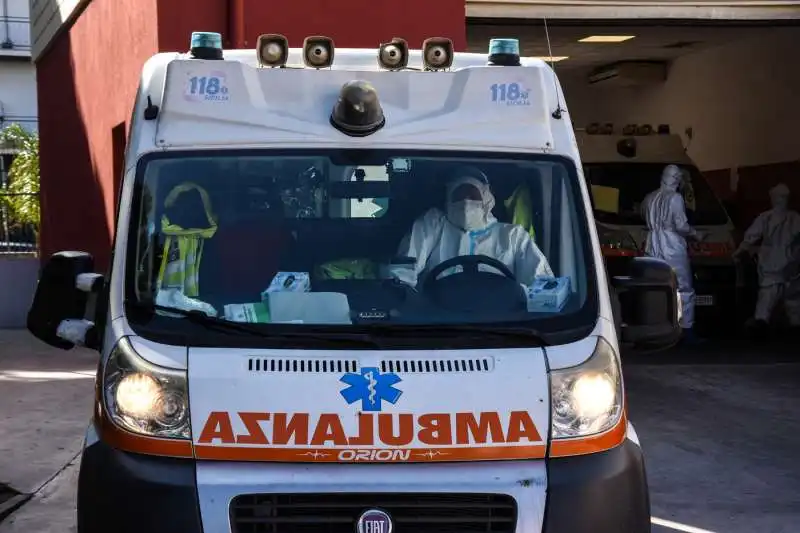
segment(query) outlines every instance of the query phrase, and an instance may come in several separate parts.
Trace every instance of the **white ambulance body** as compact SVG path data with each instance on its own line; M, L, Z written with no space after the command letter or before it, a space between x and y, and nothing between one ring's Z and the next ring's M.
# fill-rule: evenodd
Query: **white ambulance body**
M590 133L585 130L577 130L576 136L583 163L585 176L590 186L618 189L618 200L615 213L603 208L594 210L598 221L608 226L627 231L642 249L646 239L646 226L638 210L644 196L660 186L661 173L666 165L675 164L683 170L686 181L691 187L683 189L688 215L692 224L706 236L703 242L690 248L690 254L697 257L729 257L733 250L733 225L719 200L687 153L679 135L654 131L646 134L630 135ZM618 145L625 140L635 142L634 152L630 156L620 152Z
M735 248L734 226L721 202L687 153L679 135L670 133L665 125L655 129L647 125L640 125L627 135L599 133L589 128L577 131L576 136L583 164L584 174L594 201L594 212L609 273L613 276L626 268L626 257L644 253L648 229L639 208L645 196L658 188L664 166L676 165L683 170L684 179L681 191L684 197L689 223L703 235L702 240L687 242L694 277L695 303L695 320L700 329L707 331L722 325L742 320L751 307L744 288L748 280L731 257Z
M78 532L388 533L450 531L605 533L649 531L649 502L641 449L628 417L619 359L619 332L633 342L670 344L678 333L674 274L660 261L636 258L627 277L607 279L569 115L556 74L540 60L522 58L521 66L487 66L488 55L456 53L450 69L425 70L421 58L431 50L411 50L408 67L392 72L378 66L378 50L336 49L330 68L303 67L305 49L289 49L286 68L261 68L254 50L230 50L221 59L198 59L189 54L165 53L154 56L144 67L130 131L111 272L94 275L91 256L78 252L56 253L44 266L28 326L40 339L66 349L80 343L101 352L94 415L87 431L79 484ZM504 258L509 239L486 245L491 228L469 233L470 251L445 262L457 268L406 284L394 274L410 259L391 257L408 235L432 256L449 231L443 179L462 167L479 168L500 207L494 224L524 243L508 268L482 251ZM347 118L371 111L380 110L386 119L380 127L347 130ZM542 282L524 267L537 248L553 270ZM635 310L618 309L615 291L632 291ZM350 102L341 87L356 79L363 101ZM509 204L520 190L529 193L529 204ZM656 298L646 318L640 309L656 291ZM528 215L535 221L523 231L516 227ZM344 276L330 274L344 263L350 266ZM330 119L336 107L345 123Z

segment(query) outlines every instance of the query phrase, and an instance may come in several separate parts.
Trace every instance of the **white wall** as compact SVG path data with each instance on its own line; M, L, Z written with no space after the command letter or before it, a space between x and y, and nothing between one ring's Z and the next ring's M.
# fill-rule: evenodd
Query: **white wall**
M29 4L27 0L0 0L0 43L5 43L13 46L0 48L0 58L4 55L23 56L29 57L31 50Z
M36 130L37 105L35 69L32 63L16 61L5 61L0 57L0 119L5 118L4 122L0 124L0 128L10 123L17 122L27 129Z
M0 122L0 128L10 123L17 122L29 129L36 129L37 106L35 68L31 62L30 27L28 0L0 0L0 43L11 43L6 47L0 47Z
M667 82L657 86L634 88L603 88L602 84L588 86L584 75L576 79L565 78L563 82L569 108L577 127L593 122L669 124L675 133L682 133L690 125L694 131L694 139L690 145L689 154L703 171L800 160L800 28L775 28L764 37L733 42L679 58L671 66Z

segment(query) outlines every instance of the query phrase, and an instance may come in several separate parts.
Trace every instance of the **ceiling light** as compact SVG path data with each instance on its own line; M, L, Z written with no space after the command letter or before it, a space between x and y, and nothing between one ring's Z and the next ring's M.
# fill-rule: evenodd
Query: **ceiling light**
M586 43L620 43L634 38L636 36L630 35L593 35L580 39L579 42Z
M535 58L549 63L552 62L557 62L562 61L568 59L568 56L536 56Z

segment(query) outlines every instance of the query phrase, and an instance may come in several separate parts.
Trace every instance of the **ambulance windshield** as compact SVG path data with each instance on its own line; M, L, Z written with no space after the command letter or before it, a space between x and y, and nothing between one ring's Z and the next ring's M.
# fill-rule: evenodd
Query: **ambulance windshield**
M660 187L661 176L665 163L636 163L593 163L584 165L584 172L594 198L595 216L599 221L611 224L634 225L645 225L640 212L640 205L646 195ZM728 216L715 194L695 166L679 165L684 170L684 180L680 189L684 197L689 222L693 225L725 225L728 221Z
M596 319L596 287L586 218L574 164L555 156L431 151L351 150L252 150L150 154L139 162L128 249L127 303L152 312L137 322L149 328L191 328L185 315L167 309L201 312L230 322L245 322L265 330L340 331L471 324L532 326L541 331L561 331L593 324ZM135 328L137 319L127 312Z

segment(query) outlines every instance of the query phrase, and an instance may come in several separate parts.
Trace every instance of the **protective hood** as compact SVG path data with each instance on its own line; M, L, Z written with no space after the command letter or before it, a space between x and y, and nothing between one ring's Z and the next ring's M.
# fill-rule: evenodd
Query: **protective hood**
M786 210L788 207L788 203L790 192L789 188L785 184L781 183L772 188L769 193L773 208L777 210Z
M451 223L467 231L482 230L497 220L491 213L496 201L488 185L488 180L484 174L478 170L467 167L458 171L454 178L449 181L447 187L447 216ZM453 196L466 185L477 190L480 198L468 199Z
M681 169L675 165L667 165L662 172L661 187L663 190L676 191L681 181L682 175Z

